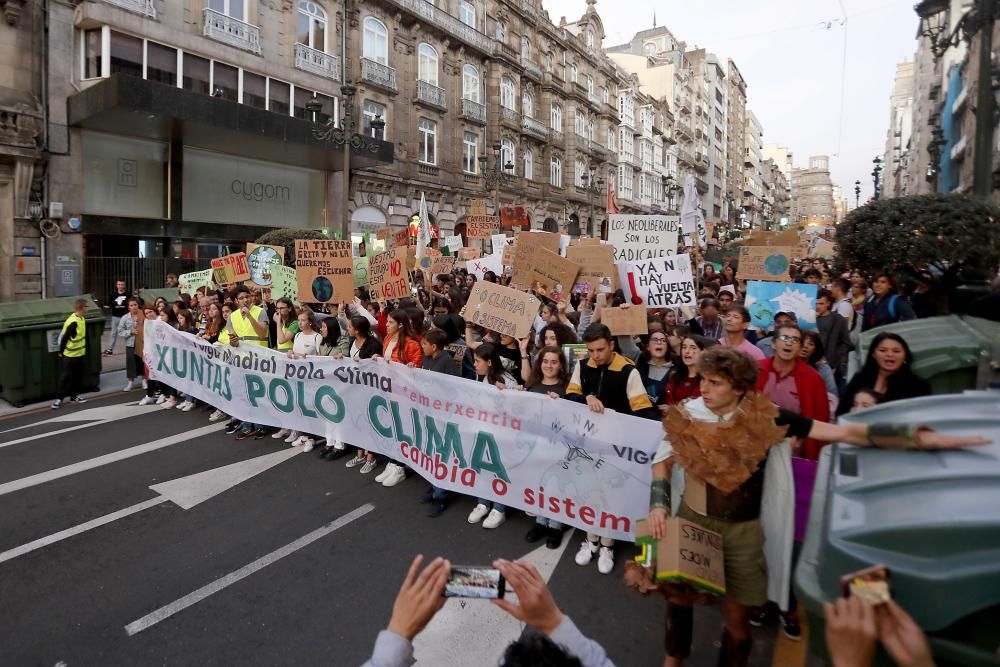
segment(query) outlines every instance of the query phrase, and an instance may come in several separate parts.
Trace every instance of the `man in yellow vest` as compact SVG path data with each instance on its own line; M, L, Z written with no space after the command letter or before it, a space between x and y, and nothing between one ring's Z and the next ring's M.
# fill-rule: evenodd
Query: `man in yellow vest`
M75 301L73 313L66 319L61 330L59 355L62 360L62 364L59 395L50 407L57 410L67 398L74 403L84 403L85 399L78 396L80 380L85 370L87 348L86 343L86 326L85 315L89 305L87 299L80 298Z
M258 346L267 347L269 338L269 323L266 309L256 305L252 305L250 290L244 286L238 286L235 291L235 297L237 308L231 315L224 329L229 332L230 345L234 347L245 346ZM241 440L250 438L261 439L267 435L266 427L248 421L244 421L238 424L231 424L227 430L228 434L238 433L237 439Z

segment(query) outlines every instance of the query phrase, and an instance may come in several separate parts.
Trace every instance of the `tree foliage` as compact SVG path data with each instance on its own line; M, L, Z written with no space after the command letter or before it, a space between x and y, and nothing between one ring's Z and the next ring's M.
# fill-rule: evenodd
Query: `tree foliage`
M322 240L327 238L320 230L291 228L271 230L260 237L254 242L261 245L283 246L285 250L285 265L295 267L295 240Z
M838 262L840 270L857 268L863 272L872 273L883 270L896 273L908 273L925 268L936 269L942 276L945 289L952 289L959 280L973 280L988 276L1000 260L1000 209L984 201L962 194L927 194L879 200L853 210L837 228Z

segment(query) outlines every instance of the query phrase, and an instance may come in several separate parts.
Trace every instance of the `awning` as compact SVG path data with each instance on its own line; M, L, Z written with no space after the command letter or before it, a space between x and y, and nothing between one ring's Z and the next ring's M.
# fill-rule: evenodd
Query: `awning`
M343 148L315 139L312 134L313 122L256 108L159 83L117 73L107 79L71 96L68 100L69 125L120 135L174 142L193 147L272 162L330 171L341 171L343 166ZM351 147L351 168L362 169L393 163L394 145L380 140L375 153L363 148Z

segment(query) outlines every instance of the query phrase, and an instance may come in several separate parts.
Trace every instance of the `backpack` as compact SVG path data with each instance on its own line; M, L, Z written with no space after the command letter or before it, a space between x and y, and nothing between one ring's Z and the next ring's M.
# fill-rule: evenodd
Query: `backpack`
M896 301L898 297L897 293L890 296L888 307L889 311L889 315L892 320L896 320Z

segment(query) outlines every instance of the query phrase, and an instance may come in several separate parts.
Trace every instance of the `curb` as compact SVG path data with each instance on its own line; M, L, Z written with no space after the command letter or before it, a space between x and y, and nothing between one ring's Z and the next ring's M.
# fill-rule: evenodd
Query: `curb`
M120 390L127 380L125 369L118 370L105 372L100 375L100 388L95 392L88 393L83 396L89 399L119 394L125 396L133 393ZM19 408L12 405L0 398L0 419L9 417L22 416L37 412L41 409L49 410L51 402L47 400L26 405ZM140 390L132 390L137 392Z

